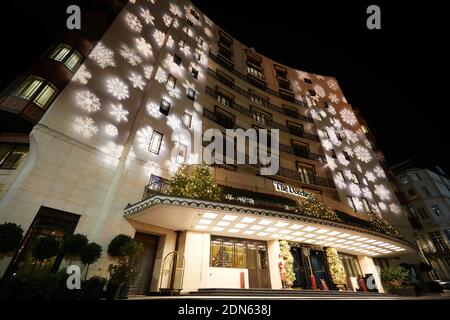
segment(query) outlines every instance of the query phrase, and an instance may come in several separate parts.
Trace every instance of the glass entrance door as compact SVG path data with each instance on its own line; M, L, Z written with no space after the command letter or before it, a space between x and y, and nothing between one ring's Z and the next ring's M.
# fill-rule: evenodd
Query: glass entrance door
M310 250L310 258L312 271L316 281L317 288L324 290L331 289L330 284L329 277L326 265L325 259L325 255L323 251L315 250Z
M291 253L294 259L294 265L293 267L295 275L295 280L293 284L293 288L299 288L306 289L310 288L309 275L310 273L308 264L307 257L304 256L303 251L301 247L291 247Z

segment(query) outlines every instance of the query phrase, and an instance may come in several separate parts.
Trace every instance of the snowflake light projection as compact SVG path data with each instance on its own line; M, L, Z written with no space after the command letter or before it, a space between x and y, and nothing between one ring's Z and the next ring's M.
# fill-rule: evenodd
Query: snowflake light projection
M352 126L354 126L357 122L357 120L355 114L349 109L345 108L340 111L340 113L341 117L344 122Z
M147 57L153 55L152 46L142 37L136 39L136 45L138 50L143 56Z
M100 150L117 158L119 158L123 152L124 146L116 144L115 142L111 141L109 141L106 146L101 147Z
M326 158L328 168L330 168L330 170L334 171L337 167L335 160L335 159L332 158L327 155L325 156Z
M326 139L322 141L322 145L325 150L330 151L333 147L333 146L330 140Z
M207 27L205 27L204 30L205 34L209 37L211 38L212 37L212 33L211 29L210 29Z
M75 99L78 106L79 106L86 111L90 113L100 110L101 103L99 98L89 90L84 90L77 93Z
M359 196L361 194L361 190L359 186L357 184L353 183L351 183L349 187L350 193L355 196Z
M363 189L362 187L362 192L364 197L369 200L372 200L373 199L373 195L369 188L365 187Z
M190 82L186 80L185 80L183 84L183 86L186 90L186 92L190 89L194 90L197 95L198 93L198 92L195 87L195 84Z
M163 19L163 21L167 28L168 27L169 27L172 22L173 18L167 14L164 14Z
M379 201L378 206L382 211L386 211L387 209L387 205L385 203L381 202L380 203Z
M145 169L147 175L149 176L152 174L157 175L161 175L162 173L161 167L160 166L157 162L149 160L145 163L144 167L144 171Z
M167 72L163 69L164 68L159 67L156 73L155 79L160 83L164 83L167 82L168 76Z
M329 98L332 103L339 103L340 100L339 99L336 94L333 93L329 95Z
M174 87L166 86L167 91L170 97L177 99L179 99L181 96L181 91L176 87Z
M341 100L343 101L341 102L345 102L343 103L348 104L347 100L344 96Z
M149 80L151 77L151 75L153 71L153 66L144 66L144 77Z
M372 156L371 156L369 151L367 148L357 145L354 149L354 153L358 160L363 161L361 162L367 163L371 161L372 160Z
M125 122L129 121L127 117L129 113L127 110L125 110L121 104L117 104L119 105L111 105L111 109L110 114L114 116L115 117L117 122L125 121Z
M389 209L394 213L396 214L400 214L401 213L401 209L400 206L396 205L398 204L393 203L389 205Z
M151 127L147 126L138 130L136 136L136 140L138 144L138 146L142 149L147 150L150 144L153 130L152 129Z
M367 148L371 149L372 147L371 143L366 139L364 139L364 143Z
M323 76L315 74L315 77L319 80L324 80L325 78Z
M117 136L118 135L118 131L117 127L111 124L109 124L105 126L105 133L110 136L113 137Z
M165 34L161 31L157 29L153 32L153 36L155 40L159 47L161 47L163 45L165 38Z
M190 47L186 44L181 48L180 47L180 51L184 53L185 56L189 56L191 53Z
M354 198L353 201L358 211L362 209L363 207L362 201L358 198Z
M349 180L352 181L353 177L352 173L349 169L345 169L343 172L344 176Z
M161 112L159 111L160 107L157 104L153 103L148 103L146 106L146 110L148 114L154 118L159 118L161 116Z
M122 57L132 66L136 66L142 62L142 60L133 49L129 48L127 45L123 44L122 44L119 52Z
M150 24L154 25L154 15L153 17L148 9L141 8L141 12L140 15L144 20L146 24Z
M201 106L198 102L194 102L193 107L194 105L194 109L198 112L202 112L203 109L202 104Z
M170 159L166 161L167 170L168 170L171 176L175 175L175 174L179 169L181 165L182 164L177 163L175 159Z
M344 131L345 135L347 138L351 143L355 143L359 141L358 135L352 131L351 130L345 129Z
M365 178L366 177L368 181L373 182L377 181L376 180L375 174L371 171L367 171L365 174Z
M179 65L174 62L174 58L172 54L168 53L162 64L165 68L169 70L169 73L177 77L182 77L182 75L184 68L181 63L180 65Z
M88 70L85 65L81 65L80 67L74 75L72 79L74 81L78 82L82 84L87 84L89 79L93 78L92 77L92 75Z
M334 115L332 116L336 115L336 110L331 104L328 108L328 112L332 115Z
M74 125L74 129L85 137L88 138L92 137L92 136L98 132L98 128L95 124L94 120L92 118L88 117L82 117L78 116L75 118Z
M331 79L327 81L328 87L333 90L335 91L338 90L338 84L335 80Z
M98 42L97 46L93 49L89 56L92 59L103 69L107 67L115 67L116 65L114 58L114 52L106 47L100 42Z
M131 81L133 88L137 88L141 90L143 90L145 85L145 83L142 78L143 77L133 72L131 72L131 74L129 78L127 78Z
M357 170L361 173L363 173L363 172L362 168L360 164L357 164L356 166Z
M336 185L337 186L342 189L346 187L346 182L344 181L342 176L338 174L337 174L335 175L334 176L334 181Z
M316 85L312 88L314 88L314 90L319 97L324 98L326 95L326 93L324 89L320 85Z
M344 166L348 166L350 162L348 161L342 153L339 153L337 156L339 163L340 163Z
M172 37L173 36L169 36L167 42L167 47L172 48L174 46L175 42Z
M304 80L306 78L310 78L310 75L306 72L298 70L296 72L299 79Z
M175 16L177 16L181 18L182 16L182 12L178 6L174 4L170 4L169 7L169 11Z
M175 115L171 115L167 117L167 125L173 129L179 128L181 125L180 121Z
M335 119L334 122L334 124L333 124L336 129L340 130L342 129L342 125L339 119Z
M382 200L389 200L391 196L389 190L383 185L376 185L374 191L377 196Z
M118 78L114 78L107 80L107 91L119 100L123 100L128 98L129 97L129 93L128 86L122 81Z
M137 32L141 32L143 27L138 17L135 15L131 13L127 13L125 16L125 19L128 25L132 30Z
M375 173L377 177L381 178L385 178L386 176L384 170L379 166L378 166L374 168L374 173Z

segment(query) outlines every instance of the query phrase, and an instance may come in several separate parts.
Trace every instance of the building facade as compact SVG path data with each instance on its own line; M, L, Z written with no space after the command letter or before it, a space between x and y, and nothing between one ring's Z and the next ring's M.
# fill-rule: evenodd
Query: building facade
M171 275L163 260L173 251L184 254L183 292L205 288L283 288L280 266L280 240L289 241L294 262L295 287L304 288L334 288L327 266L326 248L334 248L338 252L349 290L362 289L357 277L372 274L379 291L383 290L377 265L381 261L418 263L418 256L408 218L391 185L380 155L371 142L371 136L360 113L347 102L335 78L293 69L259 54L228 34L187 1L137 1L111 1L110 24L94 36L86 32L66 37L50 49L44 59L62 70L57 81L33 69L2 92L1 110L11 118L10 124L26 123L32 132L5 127L2 134L0 222L16 222L27 231L21 250L12 257L0 261L0 273L10 273L20 266L29 262L29 248L36 237L43 235L63 237L72 233L81 233L106 248L113 237L121 233L128 234L143 242L148 263L140 276L142 287L133 288L135 293L154 291L169 284ZM216 164L210 168L216 181L226 192L226 200L219 202L175 197L165 194L165 186L181 166L198 163L203 150L195 147L195 137L210 128L221 129L279 129L279 171L273 176L260 175L260 164ZM333 221L304 215L291 211L288 204L312 194L338 214L339 220ZM369 216L372 212L390 222L403 237L395 237L371 227ZM89 274L105 274L109 259L105 253ZM59 261L51 261L52 269Z
M450 220L449 216L450 210L450 180L440 168L436 167L427 166L416 160L409 160L391 167L396 175L399 184L412 209L417 223L413 224L415 231L415 237L419 248L426 259L432 265L434 275L438 280L448 281L450 278Z

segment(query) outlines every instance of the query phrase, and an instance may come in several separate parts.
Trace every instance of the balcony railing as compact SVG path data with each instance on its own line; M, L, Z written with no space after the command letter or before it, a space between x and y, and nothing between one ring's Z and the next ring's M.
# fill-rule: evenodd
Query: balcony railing
M316 135L305 132L299 128L292 126L287 126L276 122L268 118L266 125L274 129L278 129L287 133L300 137L314 141L320 142L320 138ZM246 108L238 104L233 101L230 101L229 106L231 108L253 119L253 112ZM210 87L206 87L205 92L216 100L217 100L217 92ZM281 108L278 109L282 110Z
M232 72L237 76L253 85L255 85L249 81L247 75L244 74L240 72L235 69L230 69L230 65L224 63L223 59L221 59L217 56L210 52L209 55L212 60L226 68ZM277 97L294 103L300 106L307 108L307 105L305 101L299 100L295 98L291 99L287 99L282 95L278 92L267 87L263 86L256 86L259 88L267 92L272 95Z

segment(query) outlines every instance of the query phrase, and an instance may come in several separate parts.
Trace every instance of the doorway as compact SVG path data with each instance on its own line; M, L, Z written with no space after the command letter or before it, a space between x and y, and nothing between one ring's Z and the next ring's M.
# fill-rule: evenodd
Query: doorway
M265 244L258 244L253 243L247 245L248 253L248 257L249 261L248 266L249 288L271 288L270 279L267 260L267 249Z
M309 247L291 244L291 253L294 259L294 263L293 267L296 279L293 284L293 288L306 289L312 289L311 276L313 274L316 284L316 288L323 290L332 289L325 258L325 254L322 250Z
M137 256L135 261L138 274L137 278L131 288L130 293L132 295L145 295L149 293L150 289L153 272L154 265L156 257L157 250L159 238L160 237L152 235L139 232L135 234L135 240L142 243L143 247L143 252L138 256Z

